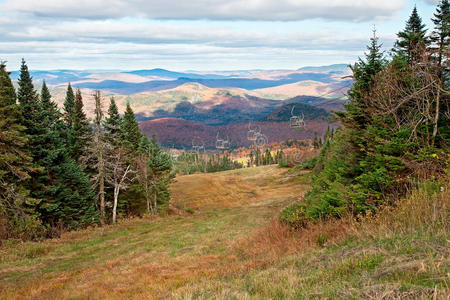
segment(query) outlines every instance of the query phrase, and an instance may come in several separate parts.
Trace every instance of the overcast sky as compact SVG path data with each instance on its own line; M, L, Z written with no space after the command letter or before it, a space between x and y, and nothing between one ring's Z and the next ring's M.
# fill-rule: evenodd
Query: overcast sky
M278 0L105 0L0 0L0 59L8 61L8 70L18 69L22 56L26 59L30 68L35 70L60 69L119 69L123 70L161 68L180 71L189 70L288 69L337 63L351 63L362 55L374 25L386 49L391 48L397 32L402 29L414 5L416 5L425 23L431 28L430 20L438 1L428 0Z

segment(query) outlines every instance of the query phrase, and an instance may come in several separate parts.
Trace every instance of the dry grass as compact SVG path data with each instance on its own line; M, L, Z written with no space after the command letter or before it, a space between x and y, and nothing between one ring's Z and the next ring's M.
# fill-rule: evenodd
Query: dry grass
M293 231L278 223L276 217L281 208L302 195L307 189L307 175L297 177L275 167L253 169L180 177L173 187L175 205L184 209L196 209L194 214L127 220L116 226L109 226L65 234L62 238L38 243L11 244L0 248L0 299L274 299L309 299L313 298L350 299L445 299L449 291L449 223L448 206L450 186L447 182L443 193L437 193L432 185L424 186L394 209L387 208L375 217L368 216L361 223L349 219L320 222L300 231ZM248 189L254 191L249 196Z

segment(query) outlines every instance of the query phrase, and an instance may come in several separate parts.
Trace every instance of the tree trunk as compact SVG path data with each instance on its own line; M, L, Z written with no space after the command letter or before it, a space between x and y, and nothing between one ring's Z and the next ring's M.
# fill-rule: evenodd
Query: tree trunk
M157 212L157 195L156 188L153 193L154 195L154 206L153 204L154 208L154 214L158 213Z
M112 219L112 223L114 224L116 223L117 213L118 198L119 192L119 188L120 188L118 183L116 183L114 187L114 199L113 208Z
M435 112L434 125L432 137L432 145L434 146L436 136L438 131L438 127L440 104L440 95L441 87L439 86L437 94L436 108Z
M105 202L104 183L104 178L102 177L100 177L99 190L100 196L100 206L101 224L104 225L105 223Z
M100 146L98 158L99 162L99 168L98 173L99 171L99 188L100 206L101 224L104 225L105 223L105 201L104 182L105 178L104 169L104 165L102 151L103 153L102 147Z

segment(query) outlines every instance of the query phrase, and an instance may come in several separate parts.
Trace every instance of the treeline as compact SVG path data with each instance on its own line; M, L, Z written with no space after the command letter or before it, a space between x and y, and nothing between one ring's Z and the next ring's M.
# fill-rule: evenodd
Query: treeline
M258 166L277 164L283 160L283 151L281 150L273 154L272 153L268 148L263 151L259 148L255 148L257 149L252 149L249 154L249 158L248 162L247 167Z
M349 93L350 100L343 112L338 112L335 117L342 125L334 134L326 138L314 169L312 189L305 197L305 202L295 204L282 212L280 219L297 227L305 226L309 221L329 217L341 217L348 214L356 216L370 211L375 212L378 206L390 205L416 187L419 182L425 179L439 178L448 171L450 127L449 86L449 59L450 17L448 0L442 0L439 4L432 20L435 26L429 35L415 7L407 22L405 29L398 33L398 38L389 56L383 53L375 33L368 47L368 53L352 67L354 83Z
M210 173L231 170L243 168L243 165L240 163L231 159L229 155L220 153L214 154L207 154L183 152L183 153L174 159L174 169L177 174L181 174L186 175L197 173Z
M156 213L159 207L169 201L168 184L173 177L170 157L162 151L154 137L150 140L142 134L129 104L123 118L119 114L114 98L110 98L109 110L104 114L100 92L95 92L95 116L93 122L89 121L83 109L83 100L80 90L74 91L69 83L62 112L51 98L49 90L44 82L39 94L35 89L25 61L22 60L17 93L14 88L4 62L0 64L0 239L15 237L27 239L56 236L65 230L71 230L96 224L115 223L118 215L140 215L146 212Z

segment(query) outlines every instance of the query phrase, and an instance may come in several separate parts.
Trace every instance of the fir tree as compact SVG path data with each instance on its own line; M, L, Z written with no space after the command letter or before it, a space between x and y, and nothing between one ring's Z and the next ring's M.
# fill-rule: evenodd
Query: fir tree
M59 119L60 119L61 115L56 104L56 103L51 100L51 95L45 82L44 80L41 90L40 98L41 96L40 102L41 110L45 112L50 112L48 113L50 114L46 115L46 120L48 120L49 124L56 124Z
M371 85L373 84L375 75L379 73L387 64L383 51L381 51L382 44L379 44L377 35L374 29L372 38L370 38L370 43L367 47L368 52L365 53L365 58L363 59L359 58L358 62L350 68L352 69L354 82L352 87L348 93L350 98L349 102L346 106L346 115L340 112L336 114L341 117L341 119L346 121L348 126L364 127L367 122L367 117L370 117L365 110L366 110L368 105L363 98L362 95L370 90ZM318 139L316 143L318 146Z
M73 114L75 107L75 96L71 85L69 82L63 107L64 113L64 121L67 128L72 128L73 120Z
M142 135L137 121L136 120L134 113L129 103L127 103L126 110L122 122L122 129L121 127L122 139L123 145L131 151L137 151Z
M94 204L94 195L90 185L88 177L70 156L64 141L64 133L65 127L61 119L61 115L57 107L56 103L52 101L45 83L42 88L39 115L40 124L39 135L34 136L34 141L33 158L44 170L35 178L33 192L36 197L41 199L39 210L41 217L45 224L52 226L59 224L72 229L94 223L98 220Z
M78 88L75 97L75 101L73 109L72 126L71 131L71 147L70 151L71 153L71 157L75 159L75 161L79 161L80 157L86 155L86 151L85 149L92 138L92 129L87 118L85 113L83 110L83 102L81 92Z
M14 87L11 80L9 76L9 72L6 71L6 66L5 62L0 61L0 99L2 99L2 105L5 106L13 104L16 104L16 95Z
M29 174L32 169L32 159L26 146L28 141L25 131L25 127L19 123L22 119L20 110L18 106L15 102L16 97L13 85L6 70L5 63L0 62L0 114L2 117L0 120L0 239L25 234L30 238L35 237L39 233L35 230L40 227L35 210L38 201L29 197L29 193L24 184L29 178Z
M425 49L428 42L426 35L426 31L425 24L422 23L422 19L418 14L416 6L414 8L410 17L406 23L405 29L397 34L398 38L395 44L394 48L394 52L401 56L406 58L409 63L417 62L420 58L421 54Z
M24 59L22 61L18 83L19 87L17 93L17 98L20 104L22 111L23 118L22 119L23 124L27 129L27 134L35 134L35 127L38 122L37 116L39 108L38 97L36 90L34 88L30 74L28 68Z
M120 137L122 122L122 120L119 114L117 106L114 97L111 97L110 102L110 104L108 110L108 116L105 120L104 123L105 133L105 137L108 141L110 143L114 145L116 145L121 142L120 141Z
M93 199L93 193L89 184L88 178L77 164L69 157L63 134L65 130L64 125L60 118L60 114L56 105L52 100L46 84L43 84L40 102L25 63L23 60L20 77L18 99L24 114L24 120L29 126L26 130L29 137L28 144L36 171L32 175L32 179L29 186L32 197L40 200L38 209L42 222L50 227L60 224L68 228L74 228L96 222L96 214Z
M449 82L449 68L448 64L449 56L450 32L450 4L448 0L442 0L439 4L432 20L435 26L434 30L431 35L430 39L432 43L430 47L433 55L435 56L439 74L439 76L445 88L448 89Z
M163 152L157 142L155 134L153 134L149 144L146 140L146 138L141 138L141 142L144 144L143 148L147 151L148 155L147 164L150 183L152 191L153 204L152 207L152 213L156 213L158 210L158 204L168 203L170 196L168 189L168 185L173 178L172 169L172 163L170 157L167 153Z

